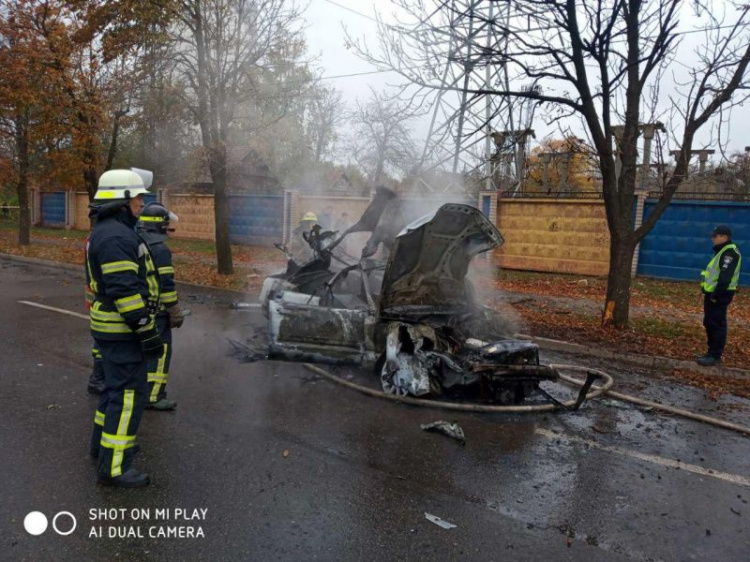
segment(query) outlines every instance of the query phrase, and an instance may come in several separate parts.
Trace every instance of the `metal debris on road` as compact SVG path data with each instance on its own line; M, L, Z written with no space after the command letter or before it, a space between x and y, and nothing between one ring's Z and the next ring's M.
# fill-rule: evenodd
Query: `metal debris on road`
M235 355L244 363L251 363L261 361L267 359L267 353L265 349L256 349L232 338L227 338L227 341L233 346Z
M457 525L453 524L438 517L432 514L425 512L425 517L427 520L444 529L449 530L457 527Z
M235 302L231 304L231 308L235 310L253 310L261 308L261 305L257 303L239 302Z
M463 429L455 422L450 422L439 420L431 423L423 424L420 426L422 430L441 433L459 441L462 445L466 445L465 435Z

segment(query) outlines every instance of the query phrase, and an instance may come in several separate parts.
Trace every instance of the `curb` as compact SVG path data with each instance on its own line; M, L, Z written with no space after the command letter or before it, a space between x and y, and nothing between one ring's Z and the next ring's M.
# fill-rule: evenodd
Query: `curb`
M596 348L565 341L519 334L517 337L536 343L543 349L618 361L652 369L662 370L679 369L702 374L710 374L718 377L731 379L750 378L750 370L727 367L702 367L691 361L681 360L659 356L648 356L631 353L614 351L603 348ZM70 272L77 273L80 277L84 276L82 266L35 258L31 258L10 254L0 253L0 259L65 270ZM247 296L249 293L228 289L224 289L190 283L180 282L177 284L196 289Z
M34 265L64 270L75 274L79 277L84 278L83 264L79 265L60 262L11 254L0 253L0 259L10 261L14 261ZM181 281L177 281L177 284L199 290L214 291L239 295L246 297L250 293L236 290L220 288Z
M78 274L82 277L84 276L83 265L78 265L37 258L33 258L24 256L19 256L11 254L0 253L0 259L4 259L10 261L15 261L23 263L48 267L57 269L61 269Z
M682 360L660 356L649 356L611 350L603 348L596 348L565 341L519 334L520 338L528 340L547 350L585 355L593 357L618 361L652 369L663 370L678 369L703 374L708 374L723 378L733 379L744 378L750 378L750 371L731 367L702 367L691 361Z

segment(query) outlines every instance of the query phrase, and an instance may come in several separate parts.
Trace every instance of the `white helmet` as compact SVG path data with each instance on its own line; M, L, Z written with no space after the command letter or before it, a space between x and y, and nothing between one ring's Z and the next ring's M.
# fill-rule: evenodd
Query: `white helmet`
M99 179L98 188L93 200L103 202L117 200L126 200L134 198L139 195L149 193L140 174L130 170L119 169L104 172Z

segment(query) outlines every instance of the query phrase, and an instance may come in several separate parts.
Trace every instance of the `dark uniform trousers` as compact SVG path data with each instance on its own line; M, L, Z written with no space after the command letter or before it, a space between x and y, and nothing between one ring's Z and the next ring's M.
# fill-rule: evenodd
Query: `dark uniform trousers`
M115 477L124 473L131 467L133 457L137 449L135 438L148 397L147 366L140 344L137 340L118 341L94 340L101 354L104 371L105 389L100 398L91 440L91 449L93 457L98 455L98 473ZM110 437L103 440L102 433ZM116 436L133 436L123 439Z
M704 295L704 319L703 323L707 333L708 355L715 358L720 359L724 351L726 343L728 330L727 319L727 310L734 297L734 292L719 294L708 294Z
M168 313L161 312L156 317L156 323L157 329L164 344L164 349L161 355L156 357L150 358L148 362L148 398L151 403L157 402L161 399L166 397L166 387L168 379L172 353L172 331L170 325L170 318Z

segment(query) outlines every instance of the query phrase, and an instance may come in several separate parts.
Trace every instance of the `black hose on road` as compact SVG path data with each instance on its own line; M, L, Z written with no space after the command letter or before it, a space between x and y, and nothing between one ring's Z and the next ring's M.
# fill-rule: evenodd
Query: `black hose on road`
M416 406L466 412L485 413L530 413L549 412L559 410L561 406L554 404L516 405L493 405L471 404L429 400L390 394L348 381L313 364L305 363L304 367L330 381L372 397ZM611 390L614 381L611 375L599 370L573 365L553 364L549 366L559 371L568 371L588 373L593 372L598 374L606 381L600 386L592 386L592 390L587 394L587 399L604 395L621 401L652 408L656 410L731 430L750 436L750 427L737 424L672 406L662 404ZM583 387L584 381L560 373L560 380L572 386ZM566 408L575 405L574 399L563 403Z

